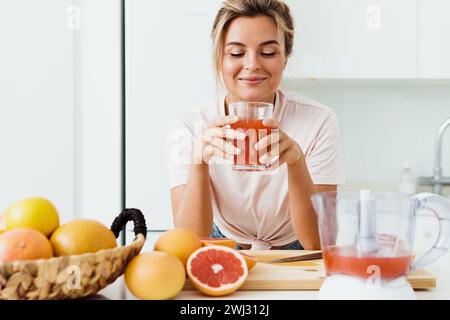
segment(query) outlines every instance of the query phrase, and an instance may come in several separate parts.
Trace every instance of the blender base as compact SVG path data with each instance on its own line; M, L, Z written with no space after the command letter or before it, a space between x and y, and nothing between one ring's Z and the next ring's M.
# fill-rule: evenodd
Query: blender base
M323 300L416 300L416 296L411 286L407 281L405 277L401 277L389 282L388 284L377 285L368 281L361 280L354 277L343 275L334 275L330 276L327 276L320 289L318 299Z

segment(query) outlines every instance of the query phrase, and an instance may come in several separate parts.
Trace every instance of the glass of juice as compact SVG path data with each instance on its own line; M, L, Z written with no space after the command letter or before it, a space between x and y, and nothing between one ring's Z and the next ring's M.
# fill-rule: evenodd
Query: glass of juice
M267 150L257 151L254 147L257 142L264 137L271 134L271 129L263 125L263 120L271 118L273 113L273 104L261 102L237 102L228 104L229 115L238 117L238 122L231 125L232 129L245 133L245 140L240 140L234 139L232 144L241 149L241 153L234 156L233 170L240 171L262 171L266 169L265 164L259 162L259 160L262 155L267 152L270 154L270 145Z

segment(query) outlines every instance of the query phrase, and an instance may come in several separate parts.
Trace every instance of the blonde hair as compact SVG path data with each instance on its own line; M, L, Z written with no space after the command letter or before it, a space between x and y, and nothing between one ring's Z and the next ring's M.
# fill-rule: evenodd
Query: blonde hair
M273 19L277 27L278 32L282 39L282 46L285 57L288 58L292 53L294 33L294 23L288 5L279 0L226 0L221 8L216 15L211 34L212 42L212 55L213 67L217 82L219 83L219 75L221 68L221 64L223 56L223 46L227 29L233 20L239 17L246 17L267 16Z

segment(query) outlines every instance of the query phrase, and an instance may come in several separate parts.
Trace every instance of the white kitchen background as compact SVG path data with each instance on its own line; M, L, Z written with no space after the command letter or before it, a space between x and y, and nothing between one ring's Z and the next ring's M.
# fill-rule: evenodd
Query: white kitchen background
M121 203L121 142L120 21L120 1L110 0L90 0L86 1L58 0L0 0L0 148L1 152L0 169L0 212L17 200L33 196L43 196L49 198L56 206L63 222L78 217L98 219L108 226L120 211Z
M126 103L125 119L122 118L121 61L121 0L0 0L0 151L0 212L15 200L36 195L48 197L58 206L63 222L78 216L97 219L108 225L120 211L122 203L122 119L126 124L125 206L141 208L152 231L173 228L170 207L170 193L167 175L167 128L177 115L197 107L214 96L213 77L211 73L209 31L220 0L161 1L125 0ZM439 125L450 116L450 19L450 0L289 0L297 30L293 57L288 66L282 86L285 90L293 90L329 106L337 112L341 126L347 182L341 189L370 188L376 190L397 191L399 174L405 159L409 160L415 173L420 176L431 176L434 157L434 136ZM444 138L442 163L444 175L450 176L450 128ZM431 187L419 186L418 191L431 191ZM447 187L443 192L450 197Z

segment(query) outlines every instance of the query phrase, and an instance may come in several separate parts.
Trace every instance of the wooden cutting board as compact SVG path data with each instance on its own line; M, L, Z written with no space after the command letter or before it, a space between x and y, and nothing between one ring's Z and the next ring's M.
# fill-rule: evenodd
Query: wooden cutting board
M325 270L323 260L302 261L274 264L264 263L271 260L312 253L318 251L296 250L260 250L256 251L242 250L242 252L256 257L259 261L255 267L250 271L247 279L240 290L319 290L320 287L325 277ZM425 270L420 270L415 272L410 273L407 279L414 289L431 289L436 287L436 280L434 276ZM188 279L184 288L186 290L191 290L194 288Z

